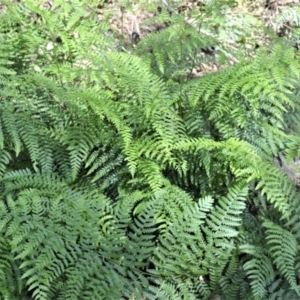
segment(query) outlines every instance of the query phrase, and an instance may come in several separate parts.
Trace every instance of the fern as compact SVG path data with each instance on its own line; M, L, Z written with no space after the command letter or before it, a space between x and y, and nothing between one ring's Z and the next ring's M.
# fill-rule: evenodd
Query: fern
M281 254L281 260L278 260L278 258L275 258L275 262L277 267L283 274L290 284L292 288L296 289L297 293L297 287L294 268L294 263L293 258L295 258L297 251L297 243L293 235L289 233L281 228L275 227L278 230L274 230L274 224L267 222L263 224L267 229L267 237L271 255L274 257L277 257L280 250ZM283 245L288 244L290 246L285 249Z
M164 30L151 33L130 50L124 47L121 53L107 31L108 22L96 23L96 2L56 1L48 10L34 1L27 0L20 3L5 2L6 8L0 30L1 39L8 41L0 49L0 195L0 297L6 299L208 299L217 295L222 299L297 299L299 275L299 196L293 182L274 165L273 158L285 154L291 161L298 156L299 111L298 98L299 65L292 49L284 47L279 43L259 50L254 59L241 59L240 63L212 74L193 79L193 69L208 61L218 63L233 51L224 41L224 34L228 29L235 29L228 36L229 41L237 41L242 33L238 18L227 24L229 13L216 8L225 4L230 9L231 1L205 1L206 5L183 15L179 2L164 3L160 13L148 22L166 22ZM215 47L214 54L207 58L202 51L209 47ZM125 1L123 9L130 8L132 4ZM249 17L246 28L254 21Z
M254 299L266 299L266 287L273 281L275 277L275 273L270 258L263 254L259 253L255 253L256 257L249 261L245 263L244 268L246 270L247 274L251 280L251 286L253 293Z

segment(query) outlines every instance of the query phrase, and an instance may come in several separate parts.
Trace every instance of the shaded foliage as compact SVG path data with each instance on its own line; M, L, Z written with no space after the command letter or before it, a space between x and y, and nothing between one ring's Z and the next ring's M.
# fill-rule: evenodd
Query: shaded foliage
M258 51L255 59L245 59L240 63L216 73L192 79L187 74L201 59L200 52L217 39L201 37L199 28L186 24L184 16L166 14L165 18L170 18L168 29L150 35L128 52L116 51L113 38L108 36L105 22L95 25L95 19L85 17L86 7L79 1L57 1L50 13L30 0L15 4L7 3L7 11L1 23L1 39L8 41L0 46L0 196L0 295L4 299L208 299L217 294L222 299L297 299L299 295L299 196L293 182L273 164L273 157L285 153L290 160L299 155L298 121L300 115L298 101L299 62L297 54L279 42ZM203 7L209 13L223 1Z

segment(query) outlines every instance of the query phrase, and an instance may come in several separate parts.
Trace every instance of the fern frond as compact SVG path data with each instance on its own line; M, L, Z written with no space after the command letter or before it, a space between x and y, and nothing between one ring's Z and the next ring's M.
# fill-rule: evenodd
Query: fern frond
M263 225L266 229L266 236L268 248L273 259L278 269L282 275L286 278L293 289L298 293L299 293L296 280L295 267L295 258L298 251L297 242L295 238L291 233L279 226L269 221L264 221Z
M272 262L269 257L268 257L262 253L255 252L255 257L250 260L244 264L244 268L247 274L251 280L251 286L253 293L254 299L265 299L267 292L267 287L275 278L275 273L272 264Z

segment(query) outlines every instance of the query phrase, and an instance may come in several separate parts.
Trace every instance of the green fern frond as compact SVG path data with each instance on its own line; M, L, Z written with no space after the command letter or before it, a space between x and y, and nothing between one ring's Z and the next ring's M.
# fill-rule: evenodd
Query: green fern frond
M251 280L251 286L253 293L254 299L265 299L267 292L267 287L275 278L275 273L272 264L272 262L269 257L262 253L257 252L253 254L256 256L244 264L244 268L247 274Z
M247 188L241 188L237 187L229 191L227 196L221 199L220 200L217 207L216 206L214 210L206 222L210 229L215 234L213 235L217 238L233 237L238 235L238 232L234 228L239 226L241 223L241 219L240 215L245 208L245 201L247 192Z
M266 236L268 248L273 259L278 269L282 275L286 278L293 289L298 293L299 293L296 280L295 267L295 258L298 251L297 242L294 236L290 232L275 224L266 220L263 225L266 229Z

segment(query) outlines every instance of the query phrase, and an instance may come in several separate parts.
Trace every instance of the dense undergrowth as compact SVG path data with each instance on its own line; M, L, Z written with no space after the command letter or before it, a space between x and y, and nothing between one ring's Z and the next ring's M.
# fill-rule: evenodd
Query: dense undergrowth
M153 32L132 47L121 46L105 19L97 23L95 1L55 1L49 11L35 1L26 0L16 3L3 1L0 32L0 77L0 291L1 299L11 300L32 299L46 300L147 299L211 299L214 295L220 299L299 299L300 263L299 245L300 197L293 181L274 164L274 157L285 157L289 162L299 156L299 57L297 51L282 40L273 37L268 45L255 50L255 57L250 58L242 51L234 53L221 41L217 25L225 23L224 8L234 7L234 2L222 0L209 2L192 12L193 24L186 21L186 15L169 12L176 8L162 6L153 21L166 23L165 30ZM196 78L190 75L195 67L213 58L224 64L219 72ZM226 58L237 55L240 62L226 68ZM202 54L216 44L214 58Z

